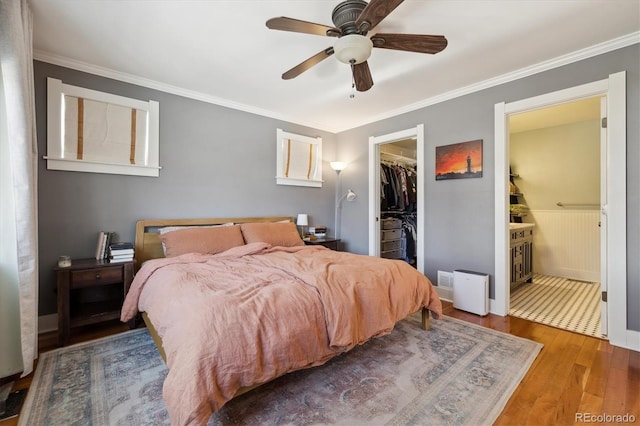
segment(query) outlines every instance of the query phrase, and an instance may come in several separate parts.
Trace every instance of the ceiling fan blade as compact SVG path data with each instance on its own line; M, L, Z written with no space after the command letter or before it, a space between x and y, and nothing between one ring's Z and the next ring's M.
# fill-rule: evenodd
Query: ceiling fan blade
M333 46L326 49L311 57L294 67L282 74L282 79L286 80L291 79L296 77L307 70L316 65L333 54Z
M402 0L371 0L361 13L355 22L356 27L364 33L371 30L397 7L404 1Z
M303 33L327 36L339 36L341 33L339 29L320 24L284 17L276 17L270 19L266 22L266 26L270 29Z
M352 71L355 83L356 89L361 92L369 90L374 84L372 78L369 67L366 60L364 62L357 64L352 65Z
M378 33L371 37L374 47L381 48L432 54L437 53L445 49L448 43L447 39L443 36L435 35L394 34L384 34Z

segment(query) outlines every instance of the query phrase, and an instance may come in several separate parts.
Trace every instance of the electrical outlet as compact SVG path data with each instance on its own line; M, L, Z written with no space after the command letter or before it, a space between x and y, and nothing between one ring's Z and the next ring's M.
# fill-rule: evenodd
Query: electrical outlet
M453 288L453 273L451 272L442 271L438 271L437 276L437 285L443 287Z

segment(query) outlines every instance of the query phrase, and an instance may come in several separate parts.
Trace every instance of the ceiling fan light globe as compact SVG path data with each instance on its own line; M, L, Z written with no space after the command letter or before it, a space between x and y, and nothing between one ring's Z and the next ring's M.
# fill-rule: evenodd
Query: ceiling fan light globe
M370 56L373 45L372 41L368 37L357 34L349 34L338 39L335 43L333 47L335 57L342 63L351 64L358 64L366 61Z

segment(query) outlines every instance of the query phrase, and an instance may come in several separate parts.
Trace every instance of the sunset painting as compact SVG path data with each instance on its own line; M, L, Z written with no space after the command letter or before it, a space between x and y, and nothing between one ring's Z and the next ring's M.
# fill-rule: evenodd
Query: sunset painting
M459 179L464 178L477 178L482 177L482 139L449 145L436 147L436 166L435 170L436 176L436 180Z

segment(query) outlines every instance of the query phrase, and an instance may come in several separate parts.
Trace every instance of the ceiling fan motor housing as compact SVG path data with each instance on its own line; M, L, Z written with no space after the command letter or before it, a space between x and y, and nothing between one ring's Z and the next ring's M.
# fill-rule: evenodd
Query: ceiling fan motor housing
M368 4L365 0L346 0L337 5L332 12L332 20L335 26L341 30L342 35L355 34L360 34L359 30L356 26L355 23L357 19Z
M340 37L333 46L335 55L340 62L348 64L358 64L364 62L369 58L373 46L371 40L365 36L366 32L362 33L355 24L356 21L368 4L365 0L346 0L337 5L332 12L332 20L335 26L340 29L341 33Z

